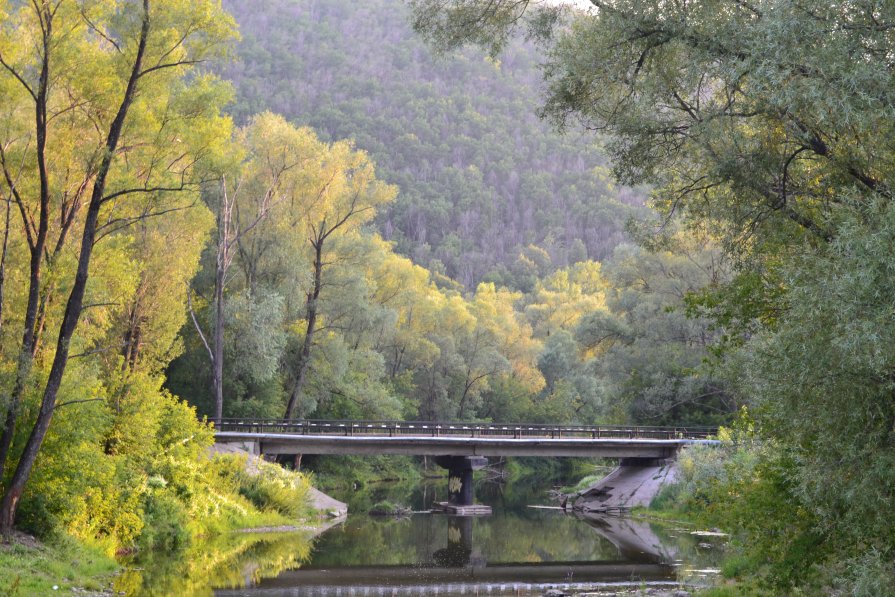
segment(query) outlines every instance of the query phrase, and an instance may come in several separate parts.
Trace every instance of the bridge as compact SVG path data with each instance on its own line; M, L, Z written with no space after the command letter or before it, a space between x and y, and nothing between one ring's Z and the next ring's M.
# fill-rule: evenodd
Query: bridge
M718 430L711 427L668 427L466 423L403 421L294 420L248 419L224 419L216 427L215 436L217 443L237 443L251 453L259 455L300 455L305 454L350 455L378 454L434 456L437 464L449 470L449 503L454 506L472 506L472 472L487 465L487 457L506 456L573 457L595 457L618 458L639 463L674 457L682 446L697 443L718 443L710 439Z

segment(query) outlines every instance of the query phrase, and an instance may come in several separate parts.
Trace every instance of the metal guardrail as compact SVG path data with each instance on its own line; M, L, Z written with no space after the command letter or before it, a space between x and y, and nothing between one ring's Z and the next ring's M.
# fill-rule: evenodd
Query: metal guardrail
M216 429L222 432L265 433L281 433L301 435L340 436L437 437L536 438L647 439L705 439L717 434L717 427L682 427L579 425L515 424L404 421L305 420L289 420L238 418L223 419Z

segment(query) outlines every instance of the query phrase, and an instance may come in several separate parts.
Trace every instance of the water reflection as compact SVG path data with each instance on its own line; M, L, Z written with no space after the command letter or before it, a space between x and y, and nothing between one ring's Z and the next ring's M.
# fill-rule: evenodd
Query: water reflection
M476 487L480 501L493 507L493 515L479 518L450 517L440 514L416 514L403 518L377 518L363 514L376 502L386 500L420 510L445 496L443 482L413 486L377 486L374 490L334 496L349 502L351 514L346 522L313 539L307 534L225 535L176 555L154 554L137 562L116 581L114 589L128 595L302 596L307 595L542 595L547 588L580 588L621 584L676 585L688 569L717 568L719 550L699 548L700 541L685 530L662 529L643 521L614 517L577 517L554 510L532 509L529 504L546 503L545 491L557 481L540 479L536 482Z
M712 555L698 552L690 535L671 536L647 523L624 518L590 518L565 515L557 511L530 509L527 504L544 501L542 485L535 496L523 488L518 488L521 497L511 490L478 493L495 510L491 517L469 518L419 514L405 519L379 519L360 514L351 515L346 523L318 538L309 560L302 566L242 589L217 591L217 595L476 595L541 595L546 588L569 588L613 584L676 584L679 576L677 560L698 557L702 568L711 565L704 560ZM432 488L418 488L403 497L416 508L421 508L420 498L433 501ZM362 499L402 501L394 495L379 495ZM414 495L417 491L429 492L425 496Z
M143 597L159 597L182 596L200 597L213 595L213 587L235 587L252 586L263 578L275 576L286 570L300 567L308 559L313 540L308 532L247 534L241 533L221 535L209 540L199 542L185 551L174 554L159 552L145 554L125 564L125 570L116 579L113 586L115 594Z
M470 565L473 546L473 517L448 517L447 547L433 552L433 562L436 566L444 568L455 568Z

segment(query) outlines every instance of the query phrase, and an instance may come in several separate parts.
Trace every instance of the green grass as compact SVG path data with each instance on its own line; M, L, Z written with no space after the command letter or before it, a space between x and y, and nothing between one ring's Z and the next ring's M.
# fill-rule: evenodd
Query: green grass
M584 491L605 477L609 473L601 471L594 474L590 474L584 477L576 484L572 486L566 486L559 489L564 493L576 493Z
M110 585L112 576L119 568L118 564L99 550L81 545L69 538L61 538L45 544L38 544L34 546L15 543L8 545L0 545L0 594L12 597L23 597L66 594L72 594L73 587L99 592Z

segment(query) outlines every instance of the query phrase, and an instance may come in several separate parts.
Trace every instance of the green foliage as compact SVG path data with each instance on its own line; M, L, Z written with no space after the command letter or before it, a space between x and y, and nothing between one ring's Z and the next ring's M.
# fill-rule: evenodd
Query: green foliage
M606 286L606 307L585 314L574 328L575 338L587 363L567 380L575 380L580 392L590 387L592 416L612 420L631 420L646 424L715 424L727 422L735 409L735 398L717 373L708 370L703 364L719 334L717 327L700 312L687 312L687 298L711 285L723 283L730 269L711 240L696 235L680 233L664 249L655 251L621 246L612 260L606 263L602 271Z
M876 549L872 549L846 563L847 572L844 578L837 579L838 583L855 597L872 597L883 595L895 594L895 573L891 559Z
M745 574L749 584L755 584L769 592L784 592L822 581L823 576L818 573L823 563L834 553L833 548L817 530L817 519L799 500L795 486L788 480L796 464L781 457L779 447L756 441L752 432L744 430L723 430L719 437L729 443L722 447L690 447L680 456L677 482L664 488L653 502L651 508L674 511L679 516L688 516L706 526L719 528L732 533L733 549L723 565L724 576L741 578Z
M346 0L276 1L227 0L224 4L240 24L242 40L236 50L239 60L218 71L235 84L236 99L231 111L239 124L266 108L314 128L326 139L351 138L376 161L380 178L401 188L397 200L377 216L376 227L383 237L395 243L396 252L473 290L482 280L524 291L531 290L537 276L587 258L603 260L624 237L623 221L639 212L643 194L611 184L603 151L588 139L558 135L536 117L535 107L541 85L534 44L514 40L499 61L486 59L480 52L470 51L458 56L437 57L411 31L407 6L395 0L373 0L360 4Z
M359 456L331 457L319 456L314 458L312 466L315 471L315 478L321 487L325 489L355 489L383 481L396 481L419 480L421 476L419 467L415 458L402 456Z
M257 475L246 476L240 481L239 493L244 496L260 509L269 509L294 519L307 512L307 496L310 485L303 476L287 471L276 465L259 464L259 470Z
M191 543L190 520L184 504L168 492L160 491L151 491L144 497L144 518L146 529L140 536L139 545L141 549L169 552L180 551ZM155 479L163 480L162 476ZM162 489L162 487L157 487L153 489Z

